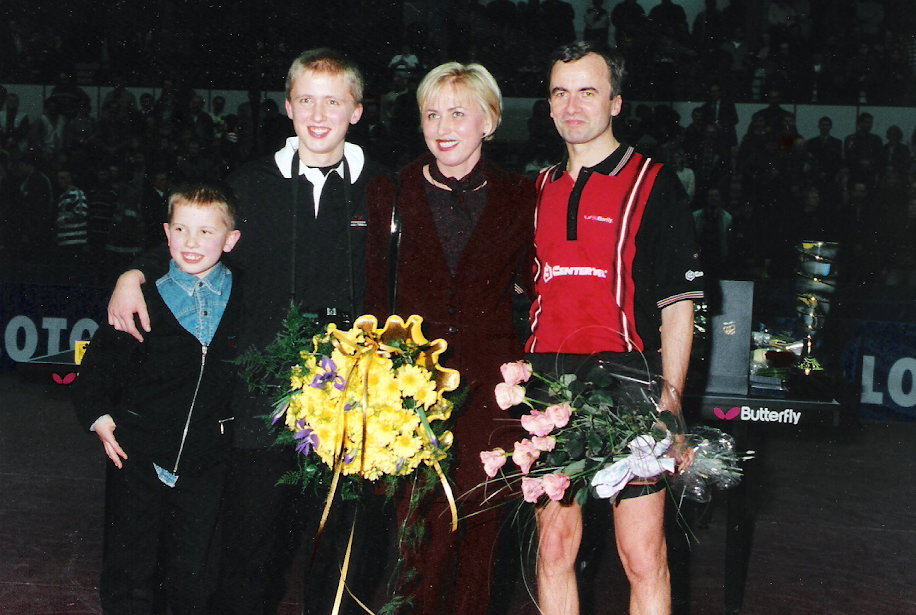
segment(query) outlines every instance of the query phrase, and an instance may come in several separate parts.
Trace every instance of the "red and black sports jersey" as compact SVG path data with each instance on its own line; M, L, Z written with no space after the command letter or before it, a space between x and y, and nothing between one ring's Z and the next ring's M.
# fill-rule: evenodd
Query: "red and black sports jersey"
M603 351L622 352L656 352L660 346L661 309L678 301L702 298L702 272L699 265L691 215L678 180L669 169L622 144L608 158L593 167L581 169L576 183L559 165L544 171L538 179L538 201L535 223L536 258L534 284L536 296L530 311L532 333L526 345L527 352L585 354Z

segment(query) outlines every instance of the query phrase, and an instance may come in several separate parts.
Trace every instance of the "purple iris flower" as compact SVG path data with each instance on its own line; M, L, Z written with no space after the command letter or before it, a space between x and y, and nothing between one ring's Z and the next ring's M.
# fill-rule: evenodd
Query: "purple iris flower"
M328 356L323 356L319 363L319 367L324 370L324 373L315 375L310 383L310 387L319 389L323 388L325 384L332 383L335 388L342 391L345 387L345 381L336 372L337 366Z
M296 451L301 454L307 456L319 443L317 435L310 429L306 428L298 431L294 434L294 439L299 441L296 447Z
M282 405L275 414L272 420L272 425L276 425L279 420L284 416L288 408L289 404L288 402Z
M333 381L335 375L328 373L322 374L316 374L313 378L310 384L312 388L322 389L325 383Z
M355 454L349 453L349 452L344 455L343 462L346 465L350 463L354 460L355 456Z

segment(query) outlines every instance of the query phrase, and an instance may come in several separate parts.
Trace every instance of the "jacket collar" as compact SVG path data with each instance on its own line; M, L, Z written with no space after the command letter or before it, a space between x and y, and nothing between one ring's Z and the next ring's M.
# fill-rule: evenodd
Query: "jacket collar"
M171 260L168 273L156 281L157 286L166 281L170 280L186 294L192 296L196 288L200 285L216 295L221 295L225 287L227 278L231 278L231 274L226 266L222 263L217 263L213 270L209 274L203 278L198 278L195 276L181 271L173 259Z
M287 179L291 178L290 171L293 157L297 151L299 143L296 135L288 138L284 147L275 153L274 159L280 173ZM345 141L344 148L344 156L349 167L351 183L356 183L365 165L365 156L361 147ZM300 161L299 170L300 174L304 174L307 167ZM342 165L335 170L343 176Z

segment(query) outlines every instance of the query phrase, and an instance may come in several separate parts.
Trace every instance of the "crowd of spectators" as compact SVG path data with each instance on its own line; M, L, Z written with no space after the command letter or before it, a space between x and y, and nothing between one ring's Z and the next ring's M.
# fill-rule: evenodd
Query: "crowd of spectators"
M137 97L126 87L113 88L103 99L97 119L90 112L90 99L69 73L61 72L37 119L19 113L17 93L0 86L0 244L13 258L39 265L68 265L90 271L96 281L106 281L140 252L163 241L161 224L166 218L166 199L170 186L179 181L221 180L241 162L279 149L292 130L288 117L280 112L278 103L253 89L245 102L230 114L223 97L215 96L206 110L202 96L170 79L161 81L158 98L146 92Z
M916 220L916 182L912 154L916 133L911 126L891 126L884 136L872 134L872 117L861 114L856 132L843 140L832 135L832 120L826 116L815 126L796 126L790 106L802 103L914 105L916 48L912 35L893 24L907 23L892 2L781 0L768 3L769 22L752 43L746 42L747 6L739 0L720 6L713 0L688 25L683 8L671 0L661 0L647 14L636 0L624 0L605 8L602 0L593 0L579 28L589 37L616 41L628 59L631 77L624 100L705 100L683 122L667 103L626 105L614 131L641 150L674 165L692 202L709 271L732 276L792 276L793 245L802 238L842 241L856 281L915 285L916 258L910 241ZM277 88L293 50L287 23L268 11L262 20L251 19L232 36L250 35L251 45L216 43L184 56L193 40L187 15L165 14L142 28L115 28L91 46L78 28L55 28L23 17L0 24L0 82L53 83L39 118L21 113L15 86L0 94L0 248L28 263L72 265L93 270L96 280L105 284L139 252L160 241L168 187L181 179L221 179L241 162L277 149L292 131L281 102L262 95L262 87ZM344 35L336 11L325 11L323 33L344 48L362 36L364 45L352 44L370 79L363 118L350 136L393 169L424 149L417 128L414 88L426 69L445 58L481 61L493 71L507 96L541 97L549 50L576 34L573 8L563 0L472 2L451 20L448 49L434 45L424 26L410 27L397 46L370 26L349 25ZM533 173L563 152L542 98L528 120L529 142L509 151L495 151L509 165ZM220 95L207 102L189 86L210 87L250 88L247 101L230 110ZM752 116L747 134L737 134L736 101L767 104ZM74 48L98 60L94 74L77 84ZM113 85L94 114L84 85ZM123 84L155 83L157 93L136 96ZM105 15L131 20L120 2ZM175 70L175 58L183 58L182 70Z
M586 39L612 44L624 53L632 77L627 91L633 99L664 101L701 99L712 83L720 84L729 99L736 102L761 102L770 86L782 90L786 103L857 104L908 106L916 104L916 15L909 3L901 0L781 0L753 2L746 0L704 0L704 7L689 23L683 6L672 0L661 0L647 12L637 0L591 0L591 6L579 17L570 3L562 0L492 1L468 0L466 9L454 15L443 44L435 44L424 25L409 26L404 39L407 49L389 53L412 58L411 69L421 72L447 59L475 60L490 68L508 96L533 97L542 95L549 55L556 47L580 34Z
M712 276L748 278L792 278L798 258L796 247L802 240L839 242L843 259L841 271L851 284L916 286L916 248L911 239L916 231L916 166L913 155L916 144L916 130L910 125L908 138L900 126L890 125L883 136L873 133L874 116L866 112L859 113L853 134L833 136L833 120L827 115L820 117L816 126L797 126L794 114L781 105L781 92L771 86L767 104L752 114L746 133L737 135L738 118L733 104L721 99L719 85L712 84L706 103L692 109L690 122L683 127L669 105L638 105L632 110L626 103L618 123L622 139L644 152L672 165L682 182L693 210L706 271Z
M675 0L660 0L647 12L637 0L594 0L581 16L565 0L471 0L443 3L434 16L413 20L403 2L378 3L367 0L276 5L241 3L176 3L147 0L93 4L86 0L73 0L68 11L35 10L35 1L7 0L0 15L0 82L49 83L63 70L74 72L79 64L87 68L87 85L157 84L162 74L181 70L184 80L199 87L238 89L275 87L290 58L303 47L329 45L350 52L370 76L370 91L387 86L389 59L403 55L410 63L401 65L420 72L448 59L477 60L490 68L509 96L540 96L545 64L551 50L581 34L590 39L613 43L623 51L632 70L631 97L645 100L696 100L713 83L721 84L733 101L759 101L770 86L777 85L788 103L805 103L910 105L916 103L916 16L908 0L704 0L704 7L689 22L684 8Z

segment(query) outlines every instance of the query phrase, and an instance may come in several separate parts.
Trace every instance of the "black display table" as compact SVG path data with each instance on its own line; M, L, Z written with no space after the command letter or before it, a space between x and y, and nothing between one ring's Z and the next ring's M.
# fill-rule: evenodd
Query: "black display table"
M709 392L686 394L684 401L685 409L690 416L697 417L704 423L722 430L733 437L738 451L759 450L763 438L794 432L796 427L801 425L824 424L838 426L849 407L832 398L824 398L824 393L830 389L828 378L815 376L808 379L793 379L791 390L777 391L753 389L746 395ZM737 615L741 610L753 536L756 509L752 492L763 459L754 458L743 463L744 476L740 484L727 492L727 516L724 585L724 606L726 615Z
M16 374L22 382L29 382L48 383L65 386L72 384L76 377L78 366L74 361L74 350L67 351L33 358L26 362L16 363Z

